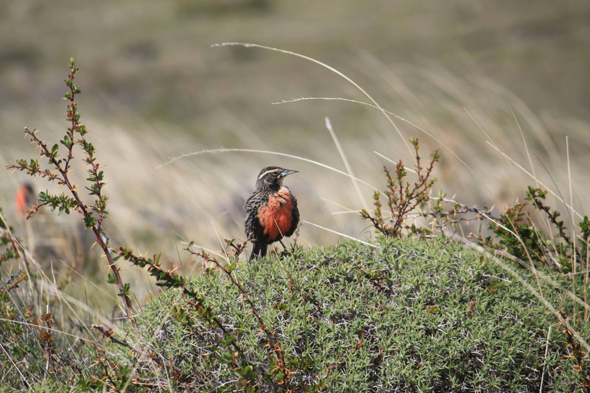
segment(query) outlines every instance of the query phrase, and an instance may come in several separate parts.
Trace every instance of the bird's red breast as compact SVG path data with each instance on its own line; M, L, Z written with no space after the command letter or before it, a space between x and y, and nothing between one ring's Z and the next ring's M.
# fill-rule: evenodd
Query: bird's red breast
M269 196L268 203L260 207L258 214L258 218L264 230L264 234L268 236L269 240L273 240L282 238L284 234L288 232L291 227L293 219L293 205L291 193L288 188L282 187L278 192Z
M16 205L17 211L19 215L24 216L24 215L26 211L27 204L29 197L28 198L29 191L26 186L21 186L18 190L16 194Z

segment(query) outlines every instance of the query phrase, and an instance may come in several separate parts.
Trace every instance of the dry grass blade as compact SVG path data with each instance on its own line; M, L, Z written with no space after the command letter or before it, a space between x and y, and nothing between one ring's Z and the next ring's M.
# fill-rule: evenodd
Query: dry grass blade
M509 106L510 110L516 124L518 128L526 152L530 167L531 167L531 171L535 179L536 185L537 189L538 187L538 183L536 177L533 163L529 152L528 145L525 138L522 128L514 111L512 107L513 106Z
M63 304L66 304L69 309L78 321L91 336L92 334L90 329L68 300L65 293L59 289L55 282L48 277L39 263L9 230L10 235L15 243L18 244L22 254L21 258L26 261L31 261L42 279L42 283L46 291L51 290L52 294ZM6 222L0 213L0 218L6 225ZM31 278L31 274L27 267L27 273Z
M349 212L358 212L358 211L347 207L343 205L329 199L322 197L320 199L337 206L348 211Z
M249 48L252 47L264 49L287 54L305 59L328 69L345 79L365 95L374 105L374 106L380 110L397 132L403 142L408 150L411 157L413 153L405 138L397 126L392 120L386 111L362 88L354 81L336 69L328 65L310 57L293 52L276 48L264 46L256 44L246 43L228 42L226 43L212 45L212 47L235 46L241 46Z
M78 335L72 334L59 329L47 327L43 327L45 329L52 332L58 333L62 335L71 337L83 341L90 343L94 342L93 341ZM33 327L38 327L38 325L36 324L19 321L16 321L3 318L0 318L0 321L2 321L19 324L19 325Z
M2 343L0 341L0 346L2 349L4 353L10 360L13 365L13 366L18 373L21 378L30 390L31 386L28 381L22 373L12 357L8 352Z
M366 106L383 111L392 116L408 124L422 132L431 138L450 152L465 168L469 170L487 192L493 197L495 196L486 183L464 160L442 141L423 128L404 118L389 111L385 110L380 107L364 102L351 99L332 97L303 97L300 98L278 102L272 104L278 104L291 103L310 100L342 101Z
M156 167L157 169L168 165L178 160L185 158L202 154L211 154L233 152L240 152L264 154L268 154L292 158L317 165L353 179L371 188L376 191L379 189L361 179L354 177L345 172L339 170L322 163L302 157L284 153L269 151L250 149L232 149L221 148L219 149L214 149L206 150L185 154L175 157L164 163Z
M171 312L172 306L167 309L165 317L161 317L161 321L157 329L154 329L149 341L150 346L157 338L158 333L162 331L162 327L165 325L172 313ZM140 355L138 360L135 364L129 375L131 376L135 375L140 367L141 363L149 359L155 359L156 357L149 354L143 351L136 351ZM163 368L168 378L170 373L166 364L158 361L152 365L153 367L157 366ZM126 382L122 390L124 393L132 382L132 378L128 378ZM140 349L141 348L146 348L145 342L139 341L133 345L141 345ZM168 384L170 387L170 380Z
M482 133L489 139L494 146L496 146L495 142L493 142L493 139L486 130L482 127L480 123L474 116L467 108L463 108L464 110L477 126Z
M228 262L227 255L223 254L222 254L211 249L200 245L193 242L191 243L183 241L179 243L189 246L188 245L190 244L201 249L202 249L223 259L227 262Z
M393 164L397 164L396 162L382 154L376 151L373 151L373 154L374 153L380 157ZM405 167L404 169L409 172L416 174L418 173L414 170Z
M571 290L561 285L555 280L546 274L539 270L535 269L533 273L532 269L531 272L552 286L556 289L565 294L575 302L580 305L588 312L590 312L590 305L584 300L575 295ZM525 262L511 255L503 254L507 258L519 264L524 268L531 269L531 266ZM504 226L499 223L498 221L491 217L483 214L487 219L496 224L500 226L504 229L508 231L514 236L517 237L514 233Z
M321 197L320 199L339 207L343 209L345 209L345 211L335 212L331 212L332 215L341 214L358 214L362 211L360 210L354 210L326 198Z
M368 206L358 186L358 183L354 176L352 169L345 154L335 133L330 120L327 116L325 119L326 127L329 131L336 146L346 168L349 175L350 175L353 185L362 204L364 209L368 209Z
M570 204L571 208L567 210L569 210L568 217L570 218L571 230L572 246L575 251L576 249L576 236L574 223L573 210L573 194L572 190L571 169L570 161L569 142L569 138L570 137L566 136L566 155L567 161L568 181L570 200ZM576 256L577 258L577 253L574 251L572 254L572 274L572 292L576 294L575 287L575 278L577 263ZM577 312L576 307L574 303L574 310L572 318L575 324Z
M539 279L539 275L537 270L535 267L534 262L530 255L529 251L526 246L524 242L518 234L496 220L489 216L484 213L480 213L484 216L491 222L505 230L510 233L517 239L522 246L524 251L525 251L530 264L530 269L534 276L539 289L540 296L543 297L541 286Z
M560 312L543 297L543 295L538 292L512 268L508 265L504 263L498 258L487 251L484 248L473 243L461 236L451 234L452 238L470 247L475 249L492 260L513 276L535 296L539 299L550 312L565 326L585 349L590 352L590 346L577 330L575 330L567 320L563 318Z
M379 246L369 243L351 236L342 233L325 227L319 225L305 220L301 220L301 222L311 225L318 228L338 235L347 238L361 243L375 248L380 248Z
M560 202L564 203L566 207L574 213L581 219L583 218L580 213L579 213L572 208L572 206L567 204L562 197L561 197L556 193L548 187L535 176L529 172L519 164L517 163L511 158L499 149L489 142L487 142L488 144L502 155L507 159L514 165L521 170L532 179L538 183L552 195L557 198Z
M224 254L224 259L229 262L229 255L228 257L227 252L225 249L223 245L223 242L215 225L212 219L211 221L210 221L218 240L222 250Z
M551 334L552 325L550 325L548 331L546 343L544 358L545 360L543 364L542 376L540 384L540 388L539 393L542 393L544 376L545 372L546 360L547 358L548 346Z

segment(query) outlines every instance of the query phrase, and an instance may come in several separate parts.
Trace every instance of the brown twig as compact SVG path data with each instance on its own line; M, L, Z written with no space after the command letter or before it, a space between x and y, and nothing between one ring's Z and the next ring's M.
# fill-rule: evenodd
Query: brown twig
M276 362L269 358L270 361L282 372L286 379L282 383L289 383L291 373L286 364L284 356L284 352L279 343L276 337L276 333L267 327L259 313L258 313L254 304L247 293L239 282L235 279L231 273L233 269L229 270L216 259L211 257L203 251L199 252L195 252L191 249L192 242L187 249L191 254L200 257L208 263L213 263L221 270L224 272L231 282L238 290L251 309L251 313L256 318L261 330L266 336L269 342L270 349L269 356L273 354L276 358ZM228 244L236 250L235 260L243 250L243 246L235 246L231 240Z
M165 367L164 363L153 354L149 354L138 349L129 344L125 339L121 340L116 338L112 329L102 326L98 325L93 325L92 328L97 330L101 333L109 340L117 344L127 348L143 357L147 358L155 362L159 367ZM177 374L181 374L176 368L172 367L173 371Z
M68 176L69 171L67 170L57 161L54 153L49 151L46 145L35 135L36 133L25 128L25 133L31 137L31 141L37 144L40 148L42 152L42 156L48 157L50 163L54 166L61 176L53 175L50 180L58 181L58 185L65 185L77 203L75 209L79 209L79 213L86 218L91 217L88 206L84 204L80 197L75 185L72 184ZM132 323L136 327L135 319L133 313L130 296L127 294L119 272L120 268L117 268L108 244L108 239L104 234L100 225L103 220L99 220L97 224L90 226L96 237L96 242L101 248L109 263L109 267L114 274L119 292L123 300L125 313L127 317ZM37 205L39 207L47 204ZM32 212L35 212L34 207Z
M85 135L88 131L84 125L80 123L80 117L75 99L77 95L81 93L80 87L73 84L74 78L79 69L75 65L73 57L70 61L70 72L66 80L66 86L70 89L64 96L69 101L66 119L71 123L64 137L60 142L67 150L66 157L58 159L59 144L55 144L51 149L41 140L36 136L37 130L31 131L25 127L25 133L40 150L40 155L47 158L53 169L42 169L37 160L17 160L17 164L11 164L6 168L24 171L32 176L40 176L67 188L72 197L65 196L67 195L55 196L40 192L40 199L29 212L28 219L43 206L59 207L60 211L70 212L70 210L74 210L83 215L85 226L93 231L96 238L96 242L101 248L108 261L108 265L113 274L123 305L123 309L127 317L132 323L136 327L129 291L129 284L124 284L122 280L108 243L108 238L103 232L102 223L107 214L105 209L107 197L102 194L103 181L103 173L100 169L100 164L96 162L94 146L85 139ZM91 168L88 172L91 186L86 188L90 194L97 198L93 206L88 206L82 200L76 187L69 178L70 166L73 155L73 149L76 144L80 145L87 156L84 160ZM98 218L93 217L92 210L98 214Z
M477 298L474 298L470 307L470 308L465 317L466 319L469 318L473 310L476 303Z

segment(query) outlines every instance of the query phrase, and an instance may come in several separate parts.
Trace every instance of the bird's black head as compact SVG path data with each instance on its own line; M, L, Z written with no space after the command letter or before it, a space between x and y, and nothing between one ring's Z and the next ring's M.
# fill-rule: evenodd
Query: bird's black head
M257 189L269 189L276 190L282 186L283 178L291 174L299 172L297 171L274 166L270 166L261 170L257 178L256 185Z

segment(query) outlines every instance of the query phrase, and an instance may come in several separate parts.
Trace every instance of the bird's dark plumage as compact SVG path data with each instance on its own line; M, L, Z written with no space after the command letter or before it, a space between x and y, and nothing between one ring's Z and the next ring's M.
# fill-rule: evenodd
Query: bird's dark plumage
M246 201L245 206L247 213L245 224L245 230L248 240L252 242L254 246L250 259L265 256L268 245L285 237L291 236L295 231L299 222L299 212L296 199L287 187L282 185L283 178L298 171L272 166L264 168L259 174L256 183L256 190Z

